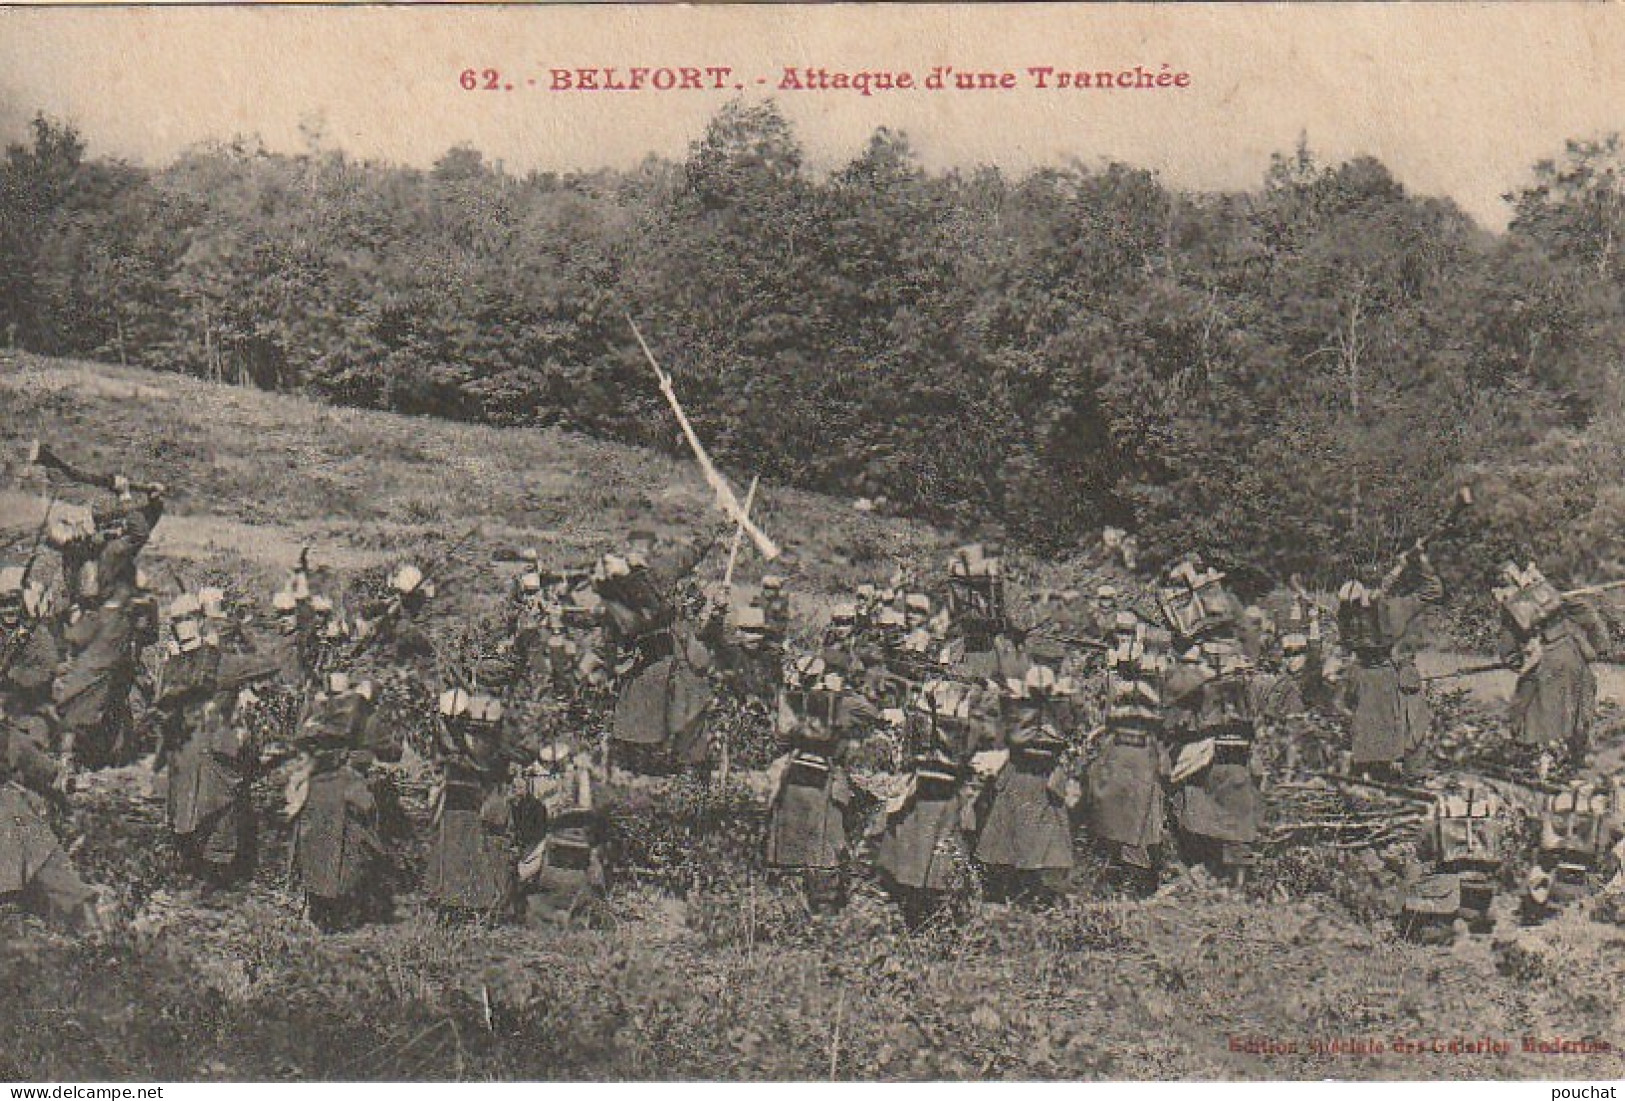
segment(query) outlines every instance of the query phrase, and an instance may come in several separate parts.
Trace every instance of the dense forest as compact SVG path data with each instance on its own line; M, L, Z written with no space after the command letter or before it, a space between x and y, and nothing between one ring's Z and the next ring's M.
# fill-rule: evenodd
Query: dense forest
M514 175L467 146L451 149L429 170L355 161L311 131L303 154L275 154L246 141L200 146L156 170L92 156L72 126L41 117L0 166L0 334L29 351L137 364L375 408L512 424L548 424L673 450L682 444L625 319L638 318L713 452L736 475L886 500L892 508L1062 553L1110 522L1170 555L1193 547L1245 574L1327 580L1381 562L1434 521L1459 482L1474 484L1481 507L1441 556L1459 581L1480 581L1502 556L1536 554L1557 574L1582 580L1625 574L1613 556L1625 531L1625 309L1625 159L1617 140L1571 141L1512 191L1506 232L1487 232L1448 200L1411 195L1374 159L1324 165L1305 146L1276 156L1252 191L1181 193L1130 164L1079 164L1012 177L994 168L925 172L904 134L880 128L844 167L815 174L774 104L736 102L719 111L681 164L650 158L634 170Z

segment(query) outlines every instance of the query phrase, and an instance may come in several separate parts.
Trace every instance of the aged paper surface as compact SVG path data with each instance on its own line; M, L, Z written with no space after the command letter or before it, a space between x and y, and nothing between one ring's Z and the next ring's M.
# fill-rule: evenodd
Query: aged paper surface
M94 1081L1618 1079L1625 1070L1625 771L1619 718L1625 377L1624 10L1615 4L1444 5L80 6L0 7L0 653L0 968L28 975L0 1007L0 1079Z

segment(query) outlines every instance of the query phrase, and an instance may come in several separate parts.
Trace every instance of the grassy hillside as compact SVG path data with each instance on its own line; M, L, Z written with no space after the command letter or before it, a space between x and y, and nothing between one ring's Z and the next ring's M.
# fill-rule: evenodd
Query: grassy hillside
M282 874L287 829L268 814L279 793L263 790L267 852L247 893L210 904L177 880L163 846L162 811L134 772L102 774L77 800L78 862L100 881L119 884L132 922L105 941L77 943L9 910L0 914L0 1079L997 1078L1305 1078L1616 1077L1625 1072L1625 934L1573 914L1538 930L1516 930L1504 910L1498 933L1443 949L1399 943L1381 912L1381 891L1354 885L1392 881L1395 869L1373 859L1306 850L1281 856L1258 887L1242 895L1182 877L1147 902L1107 899L1081 871L1079 895L1052 912L984 905L965 925L910 936L868 884L839 919L815 919L755 865L761 812L744 788L718 793L677 785L627 795L619 813L641 822L643 851L662 854L616 888L597 931L442 928L405 893L397 923L324 938L304 924ZM473 612L500 590L487 550L533 543L555 562L578 561L611 545L630 526L680 530L706 518L709 495L689 465L565 435L480 428L340 410L284 398L87 364L0 358L0 443L8 455L37 434L74 459L168 482L174 503L149 556L159 575L227 574L263 598L305 541L339 571L433 550L479 524L478 550L456 561L442 615ZM792 550L798 586L821 593L890 571L893 556L936 568L948 536L857 512L844 502L766 488L763 523ZM22 537L42 506L40 474L12 466L0 483L0 537ZM1511 1042L1510 1054L1395 1053L1394 1043L1485 1039ZM1613 1053L1545 1056L1520 1050L1524 1038L1610 1041ZM1311 1040L1382 1041L1381 1055L1317 1055ZM1292 1052L1253 1054L1246 1041L1297 1045Z

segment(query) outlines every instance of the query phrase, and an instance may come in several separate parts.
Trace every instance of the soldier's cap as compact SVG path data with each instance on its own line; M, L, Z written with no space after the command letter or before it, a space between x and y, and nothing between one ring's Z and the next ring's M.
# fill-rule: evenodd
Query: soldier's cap
M204 642L196 620L190 619L181 619L172 622L172 630L174 634L179 652L191 652L200 648Z
M539 561L539 553L537 549L533 547L519 549L517 556L520 561L534 564Z
M736 609L734 616L734 622L737 629L750 632L760 632L766 629L766 619L764 610L759 607L753 605Z
M426 579L421 569L412 564L405 564L398 568L390 579L390 586L403 595L409 595L418 591L425 585Z
M287 589L283 589L274 593L272 597L272 608L276 613L284 615L293 613L297 607L298 601L293 592Z
M201 604L197 596L189 593L183 593L175 598L170 604L167 610L168 616L173 620L184 620L196 618L201 610Z
M223 589L215 586L206 586L199 590L198 599L203 614L206 618L215 619L226 619L226 595Z
M1105 601L1115 600L1119 597L1120 593L1116 586L1108 584L1103 584L1098 587L1096 591L1096 596L1098 600Z
M438 702L439 713L444 717L453 718L466 714L469 707L470 696L466 691L460 688L454 688L443 691L440 695Z
M522 592L531 593L541 592L542 586L542 580L540 574L534 570L521 574L518 580L519 587Z
M1139 618L1131 611L1118 611L1114 617L1114 632L1122 635L1139 634L1141 625Z
M326 690L331 695L341 694L349 691L351 686L348 674L341 671L336 671L328 674L326 681Z
M780 575L763 575L760 585L763 590L777 590L783 588L784 580Z
M876 597L876 589L872 584L864 583L857 586L856 593L856 597L862 601L867 601Z
M320 615L330 615L334 610L334 605L331 599L321 594L311 598L310 603L312 611Z
M838 603L831 608L831 619L833 623L850 624L856 621L857 615L856 605L849 603Z
M789 670L792 683L809 684L823 676L826 666L822 658L816 655L801 655L794 660Z
M537 753L537 762L546 765L558 765L568 763L574 756L574 749L568 742L560 740L541 747Z
M905 599L905 607L910 611L928 613L931 609L931 602L929 596L919 593L909 593Z
M469 719L475 722L493 725L501 721L503 714L503 707L500 700L492 696L484 694L476 694L471 697L468 704L467 712Z
M1282 648L1285 653L1300 653L1308 649L1308 638L1305 634L1294 632L1283 636L1281 642Z
M628 576L632 567L627 557L613 554L607 554L601 558L596 571L601 579L611 579Z
M1374 597L1374 593L1358 580L1350 580L1343 583L1338 590L1337 596L1340 603L1360 607L1369 607Z
M885 608L878 614L877 621L881 627L890 628L901 628L906 625L906 621L902 613L892 608Z

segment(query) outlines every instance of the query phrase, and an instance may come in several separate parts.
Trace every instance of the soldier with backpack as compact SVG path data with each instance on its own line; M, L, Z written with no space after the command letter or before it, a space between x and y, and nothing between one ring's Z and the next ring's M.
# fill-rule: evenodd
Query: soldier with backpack
M1532 562L1522 569L1509 562L1502 570L1504 584L1495 593L1501 613L1502 631L1499 648L1502 660L1519 675L1507 718L1512 740L1526 752L1564 759L1572 766L1579 767L1589 749L1597 702L1597 679L1590 666L1599 654L1593 637L1584 627L1601 621L1581 606L1572 608Z
M375 763L399 760L403 746L381 723L375 709L373 686L367 681L352 682L345 672L332 672L314 698L294 740L307 760L292 786L287 812L294 823L292 866L296 882L304 891L307 916L320 928L331 931L390 916L393 887L390 843L400 817L391 786L377 782L371 773Z
M1424 552L1402 558L1375 590L1353 579L1339 588L1338 625L1343 645L1352 651L1355 660L1345 674L1342 709L1349 719L1351 740L1351 768L1358 774L1389 781L1420 775L1425 766L1432 719L1423 681L1415 661L1423 612L1443 599L1443 585Z

